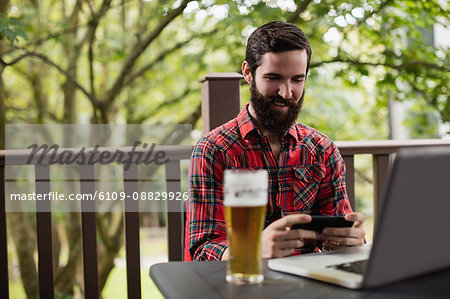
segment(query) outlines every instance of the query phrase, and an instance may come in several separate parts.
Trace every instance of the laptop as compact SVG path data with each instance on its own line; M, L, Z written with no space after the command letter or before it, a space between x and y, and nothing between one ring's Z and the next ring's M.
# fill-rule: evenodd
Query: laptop
M387 186L383 203L375 229L373 243L321 253L313 253L268 260L268 267L273 270L302 276L323 281L353 289L377 287L412 277L450 267L450 146L441 146L437 147L423 147L400 150L396 156Z

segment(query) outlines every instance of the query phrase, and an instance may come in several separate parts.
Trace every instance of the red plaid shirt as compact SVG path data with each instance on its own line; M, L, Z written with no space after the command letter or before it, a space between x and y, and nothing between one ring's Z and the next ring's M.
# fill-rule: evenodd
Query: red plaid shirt
M246 105L236 118L210 132L199 140L193 150L189 175L189 199L187 211L185 242L185 261L196 260L220 260L227 246L223 204L223 170L243 168L250 169L267 169L269 176L269 197L266 218L266 226L285 215L300 213L319 215L344 215L352 211L347 196L345 184L345 167L343 159L334 143L326 136L308 126L298 123L291 126L281 139L282 148L277 162L268 141L253 124Z

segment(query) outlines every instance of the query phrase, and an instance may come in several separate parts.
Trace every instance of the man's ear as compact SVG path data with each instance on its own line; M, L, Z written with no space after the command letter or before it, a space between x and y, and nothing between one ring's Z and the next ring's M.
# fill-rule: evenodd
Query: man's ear
M242 73L244 77L244 78L251 86L252 80L252 75L250 69L250 67L247 61L244 61L242 65Z

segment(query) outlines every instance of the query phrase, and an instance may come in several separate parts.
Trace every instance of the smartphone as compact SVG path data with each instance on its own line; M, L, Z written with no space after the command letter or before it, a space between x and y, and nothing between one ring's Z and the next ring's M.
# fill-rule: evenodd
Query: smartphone
M353 225L353 221L346 221L344 216L330 216L316 215L312 215L312 221L308 223L294 224L290 229L299 229L312 230L321 233L325 227L350 227Z

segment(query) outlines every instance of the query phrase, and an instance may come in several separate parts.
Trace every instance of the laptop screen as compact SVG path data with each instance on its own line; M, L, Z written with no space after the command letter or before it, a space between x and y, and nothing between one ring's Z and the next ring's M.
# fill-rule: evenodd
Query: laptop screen
M395 159L385 195L382 209L375 230L372 250L364 280L363 286L370 287L410 277L444 268L450 267L450 146L426 147L400 150Z

